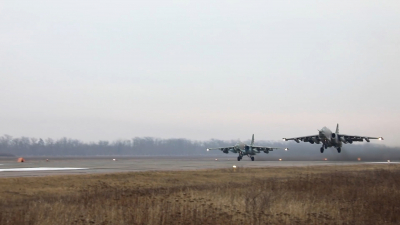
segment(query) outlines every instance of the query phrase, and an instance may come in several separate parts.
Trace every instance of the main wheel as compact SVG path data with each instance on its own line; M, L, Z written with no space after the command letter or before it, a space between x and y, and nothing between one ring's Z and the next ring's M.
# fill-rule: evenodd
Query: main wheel
M254 157L251 157L251 160L254 161Z
M237 160L240 161L241 159L241 157L237 157Z
M321 147L320 150L321 153L325 152L324 151L324 147Z
M341 153L341 148L339 148L341 147L337 148L338 153Z

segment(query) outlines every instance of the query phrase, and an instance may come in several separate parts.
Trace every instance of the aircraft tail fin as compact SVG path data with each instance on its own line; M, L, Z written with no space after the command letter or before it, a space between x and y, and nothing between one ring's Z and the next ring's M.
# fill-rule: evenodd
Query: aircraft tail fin
M336 133L339 133L339 124L337 124L336 131Z
M250 143L251 147L254 143L254 133L252 136L251 145Z

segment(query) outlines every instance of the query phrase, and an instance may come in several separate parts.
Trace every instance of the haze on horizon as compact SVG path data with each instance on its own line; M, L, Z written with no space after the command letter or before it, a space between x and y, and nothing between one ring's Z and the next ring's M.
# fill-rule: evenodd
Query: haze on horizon
M91 141L150 136L164 138L181 138L204 140L212 138L229 140L236 139L248 140L254 132L256 140L279 140L283 137L291 137L315 134L321 127L326 126L333 130L338 122L341 133L358 135L383 136L385 145L400 146L398 135L400 124L400 77L400 1L229 1L188 1L168 0L164 1L78 0L62 1L26 0L0 1L0 135L52 138L68 137Z

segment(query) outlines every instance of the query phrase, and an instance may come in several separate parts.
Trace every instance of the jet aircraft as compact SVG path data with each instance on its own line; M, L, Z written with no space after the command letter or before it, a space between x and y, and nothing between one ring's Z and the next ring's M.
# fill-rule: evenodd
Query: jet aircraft
M230 152L234 153L238 153L240 155L236 158L239 162L242 158L242 157L246 155L251 158L252 161L254 161L254 155L261 152L262 151L267 154L275 149L283 149L283 148L271 147L254 146L254 135L253 133L252 138L250 145L240 142L236 144L233 146L226 147L212 148L208 148L207 151L214 150L220 150L224 153L228 154ZM286 152L289 148L284 148L284 149Z
M314 135L306 136L291 138L283 138L284 141L293 140L299 143L300 141L307 142L314 144L314 143L318 144L322 143L322 147L320 148L320 152L323 153L325 148L326 149L329 147L334 147L336 148L338 153L342 152L341 151L342 143L347 144L347 143L351 144L354 142L363 142L363 140L370 142L370 139L376 139L383 140L383 137L373 137L361 136L341 134L339 132L339 124L337 124L336 132L334 133L329 129L330 128L324 127L320 130L318 130L320 134Z

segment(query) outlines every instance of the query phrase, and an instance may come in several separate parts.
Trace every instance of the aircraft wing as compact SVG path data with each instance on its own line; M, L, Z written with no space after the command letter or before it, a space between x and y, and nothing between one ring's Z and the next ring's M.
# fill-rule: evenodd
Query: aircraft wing
M384 140L383 137L375 137L361 136L353 135L339 134L339 138L343 141L348 142L350 141L351 142L357 141L355 142L363 142L363 140L366 140L368 143L370 139L375 139Z
M318 133L317 135L312 135L299 137L289 138L283 138L284 141L293 140L297 142L298 144L301 141L306 141L314 139L312 138L318 139L319 137Z
M252 146L253 151L254 150L263 151L273 151L275 149L282 149L286 151L290 149L286 148L271 147L257 146L256 146Z
M211 148L207 148L207 151L214 150L220 150L226 153L230 150L233 150L234 148L234 146L228 146L230 147L225 147Z

